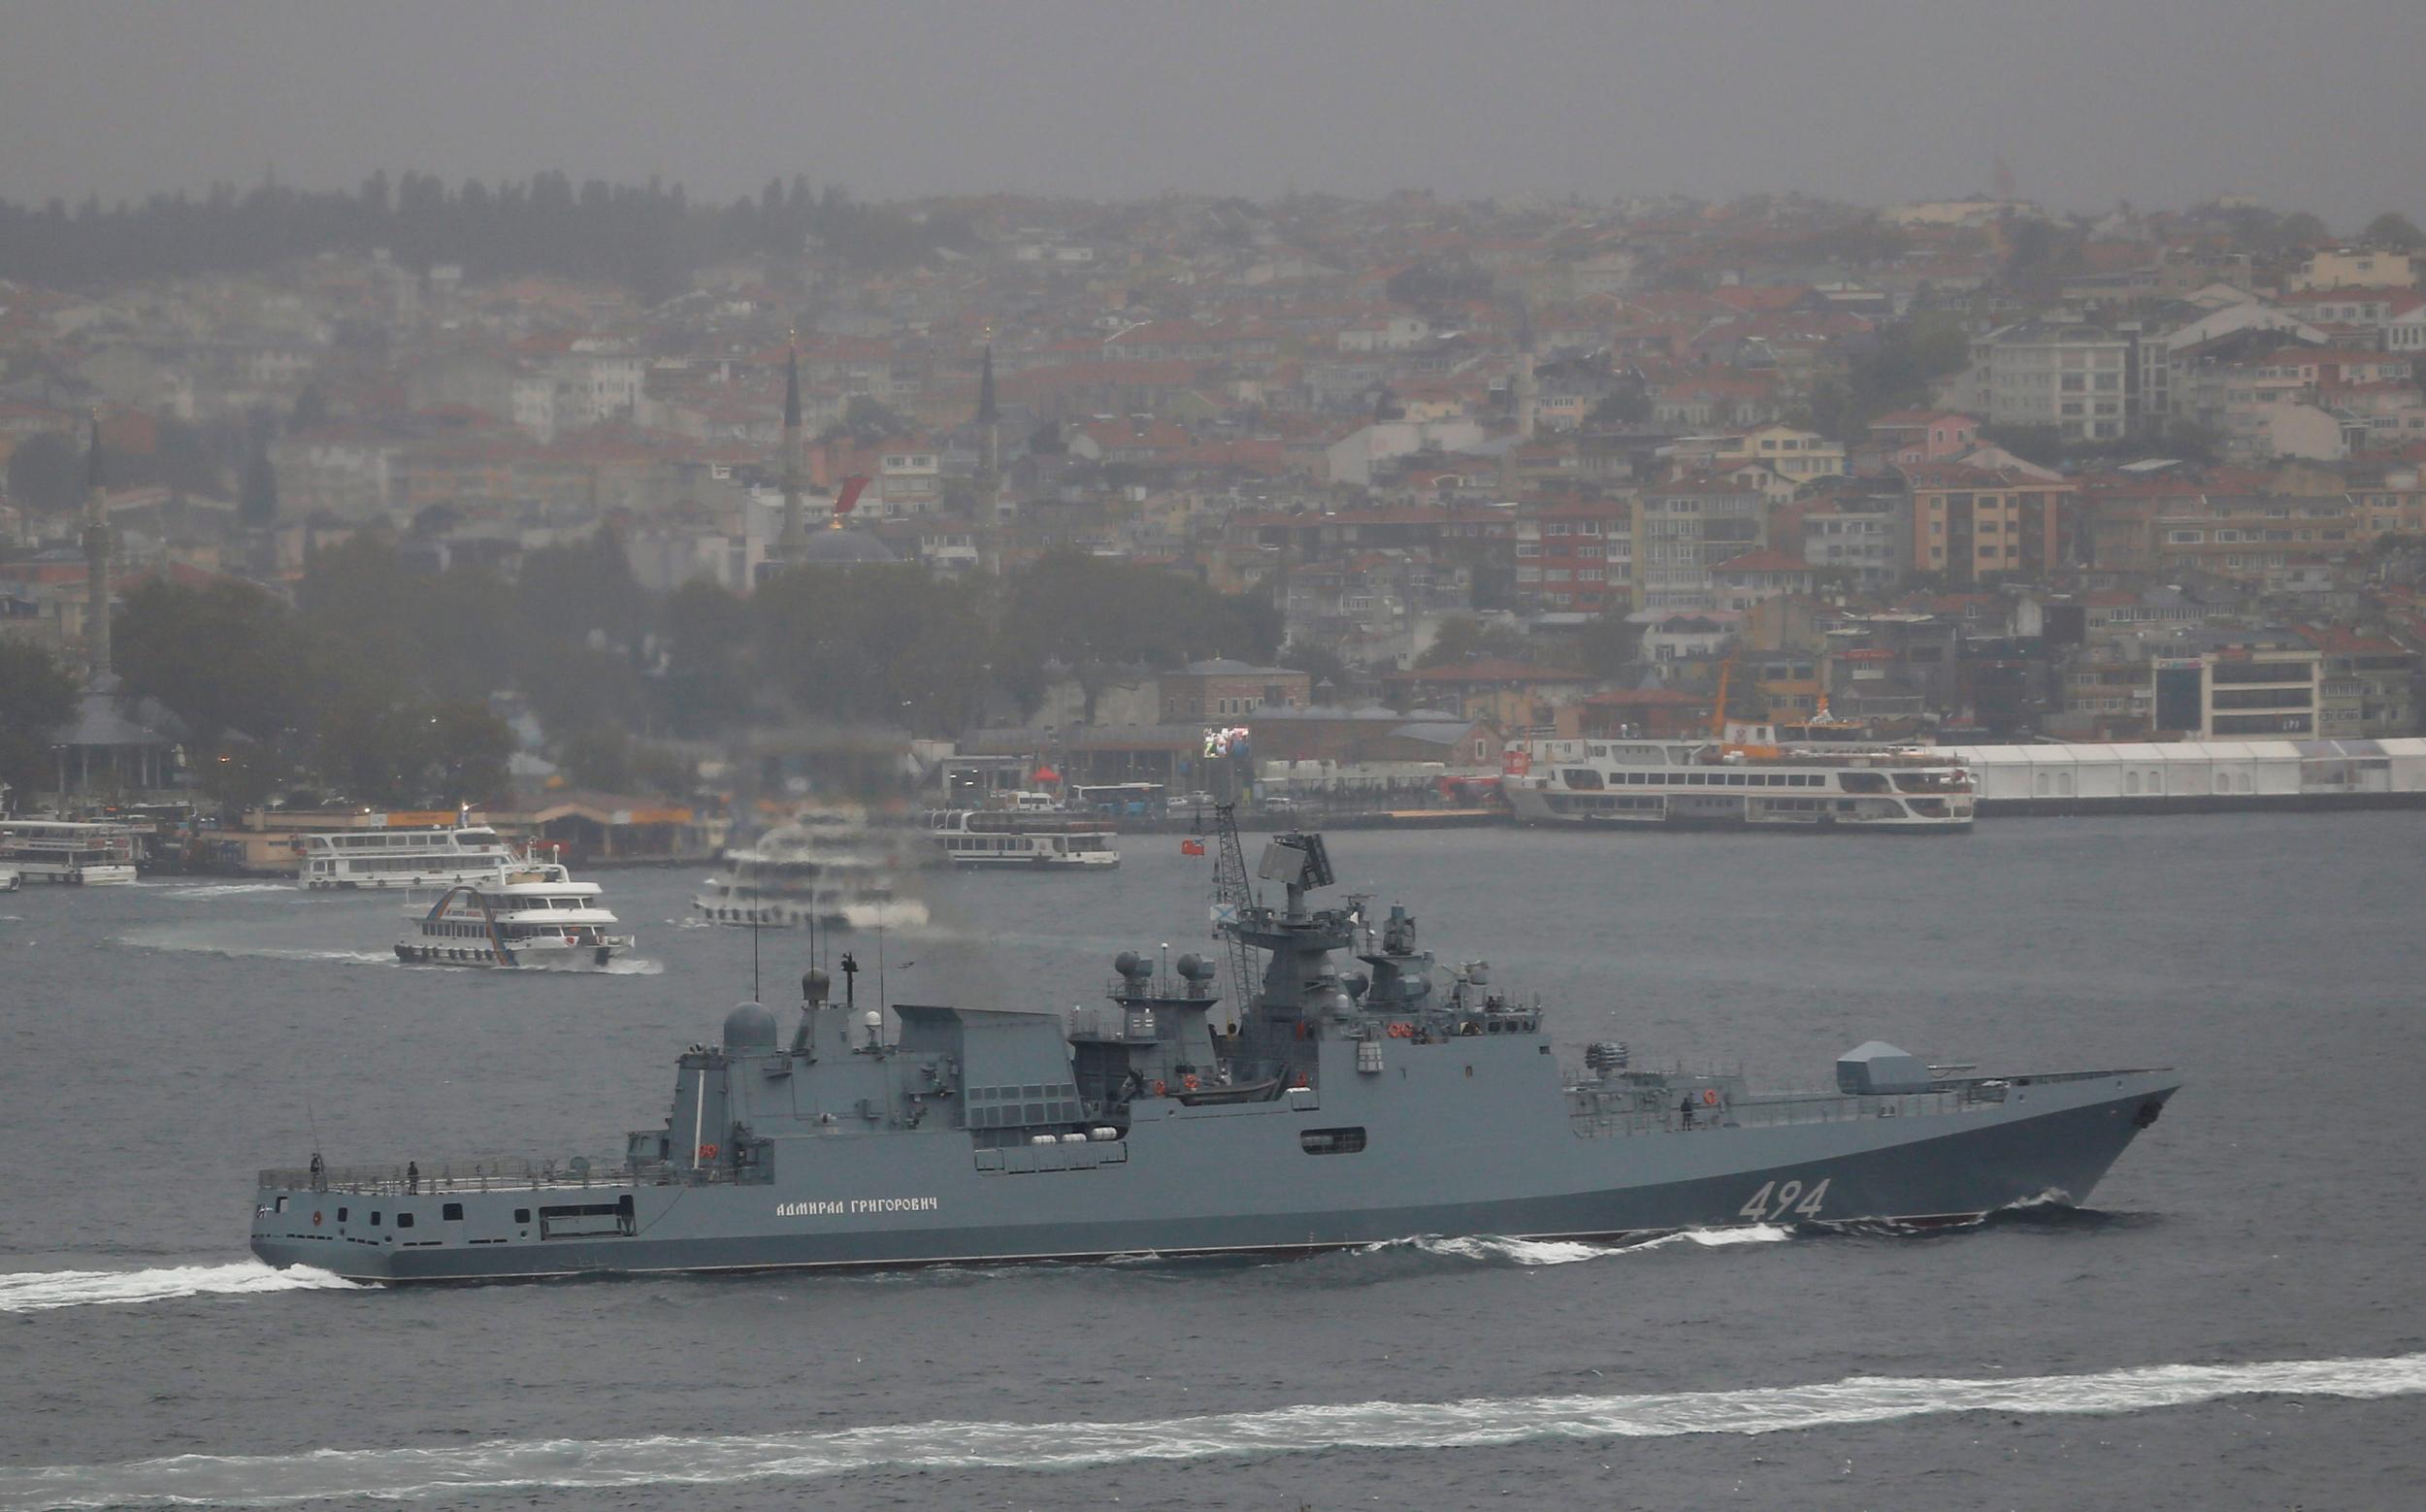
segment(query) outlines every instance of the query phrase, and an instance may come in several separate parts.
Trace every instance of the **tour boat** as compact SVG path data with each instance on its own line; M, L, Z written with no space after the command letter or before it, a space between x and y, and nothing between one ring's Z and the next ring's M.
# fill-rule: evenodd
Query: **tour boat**
M502 879L463 883L448 888L433 905L408 905L404 934L395 947L399 960L413 964L598 971L633 950L636 937L615 931L619 919L604 906L599 883L573 881L565 866L542 862L505 872Z
M0 822L0 869L19 878L73 885L95 885L133 882L137 877L135 831L124 823L16 819Z
M518 859L512 846L489 827L382 828L304 834L295 840L303 859L298 882L307 889L447 887L472 882L499 882Z
M1060 812L951 809L934 809L922 815L926 829L952 867L965 870L1112 870L1119 865L1116 828L1110 821Z
M895 883L901 866L883 838L854 810L836 808L811 811L762 835L754 845L728 852L724 873L709 879L692 905L707 922L743 927L803 927L862 930L922 926L930 916L923 901L898 896Z

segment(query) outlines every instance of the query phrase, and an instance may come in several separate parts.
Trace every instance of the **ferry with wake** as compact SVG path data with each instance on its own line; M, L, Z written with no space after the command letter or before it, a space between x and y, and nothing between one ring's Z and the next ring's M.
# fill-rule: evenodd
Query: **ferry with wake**
M573 880L567 867L538 862L507 873L502 880L466 883L448 888L432 905L407 905L404 933L395 948L399 960L410 964L531 970L602 970L633 951L637 937L620 930L620 921L603 904L603 890L597 882Z
M1984 1076L1870 1041L1837 1059L1833 1086L1759 1092L1738 1073L1640 1069L1623 1044L1558 1042L1541 1000L1502 988L1486 961L1442 962L1419 944L1415 916L1359 895L1320 907L1314 896L1335 880L1322 836L1287 833L1265 844L1256 873L1278 898L1256 896L1225 806L1222 873L1251 889L1226 911L1222 960L1121 951L1101 1005L1064 1012L1060 988L1007 981L1000 1004L860 1002L853 957L840 958L840 1002L824 970L806 973L796 1009L743 1003L725 1015L717 1043L694 1043L675 1058L669 1114L606 1154L546 1162L431 1159L264 1169L250 1200L250 1247L271 1265L308 1265L363 1282L414 1282L1336 1249L1424 1234L1618 1241L1684 1229L1851 1221L1954 1222L2027 1200L2083 1200L2181 1084L2164 1068L2059 1069Z
M837 807L811 810L762 835L755 843L727 853L724 872L708 879L692 905L705 922L731 926L867 930L923 926L929 919L924 902L899 894L900 859L892 853L893 839L875 831L856 809Z

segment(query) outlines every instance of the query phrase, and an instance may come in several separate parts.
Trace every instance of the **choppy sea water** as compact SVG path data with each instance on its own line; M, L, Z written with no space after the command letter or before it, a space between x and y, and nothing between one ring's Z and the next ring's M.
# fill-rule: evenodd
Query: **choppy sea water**
M1490 958L1507 990L1544 995L1559 1039L1627 1038L1643 1060L1741 1064L1763 1085L1824 1083L1835 1052L1871 1035L1995 1070L2174 1063L2189 1084L2082 1210L2037 1208L1929 1235L1752 1229L1626 1248L1435 1237L1315 1257L383 1291L254 1265L243 1248L255 1167L451 1153L596 1151L662 1119L672 1056L751 991L748 936L681 926L693 871L602 873L649 965L617 977L519 976L393 965L398 900L197 881L0 897L0 1506L315 1502L498 1506L1361 1506L2415 1505L2426 1415L2425 1048L2416 960L2422 814L2001 821L1960 839L1487 834L1333 837L1343 885L1410 904L1444 959ZM936 926L883 940L885 988L896 999L1063 1005L1090 999L1119 948L1202 948L1206 871L1169 837L1134 837L1115 877L927 876ZM806 937L760 938L766 997L787 999Z

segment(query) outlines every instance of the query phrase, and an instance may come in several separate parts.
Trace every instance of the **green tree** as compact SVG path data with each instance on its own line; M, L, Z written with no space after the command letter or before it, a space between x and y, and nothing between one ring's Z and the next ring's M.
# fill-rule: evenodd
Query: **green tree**
M1639 425L1650 419L1654 410L1654 403L1648 388L1639 378L1627 376L1618 379L1589 414L1586 424L1592 429L1606 431L1623 431Z
M593 631L607 643L627 647L637 644L647 616L646 595L634 577L620 538L602 528L580 542L537 550L524 557L513 600L523 633L573 640L591 640Z
M740 723L749 713L751 687L749 608L744 602L713 581L694 578L666 597L658 612L665 651L657 684L660 711L668 727L682 736L707 736Z
M1503 625L1487 625L1472 616L1455 615L1443 619L1430 645L1417 658L1418 669L1452 665L1483 657L1501 657L1518 660L1536 660L1536 654L1522 632Z
M11 801L21 805L28 794L47 787L55 775L49 754L49 734L75 714L78 683L45 647L10 638L0 638L0 779L16 790Z
M1582 626L1576 637L1576 649L1582 670L1602 677L1616 677L1638 660L1644 627L1629 620L1623 612L1612 610L1596 615Z
M62 514L75 510L82 502L86 474L86 462L82 445L63 433L46 432L29 438L9 453L7 478L9 496L36 513Z
M432 775L441 792L460 803L480 804L507 796L509 786L508 760L512 748L512 737L506 723L483 704L473 700L456 700L438 705L431 714L431 752L436 769Z
M2362 231L2361 240L2366 243L2404 251L2416 250L2426 247L2426 232L2406 216L2397 213L2387 212L2376 217Z
M298 675L302 646L293 612L264 590L229 578L191 588L153 577L129 592L114 629L114 662L129 689L154 697L180 718L203 752L213 751L232 731L256 740L274 740L300 718Z

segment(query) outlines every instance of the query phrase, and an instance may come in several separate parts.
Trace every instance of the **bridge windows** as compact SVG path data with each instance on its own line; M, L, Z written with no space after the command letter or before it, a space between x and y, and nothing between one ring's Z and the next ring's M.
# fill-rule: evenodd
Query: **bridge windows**
M1300 1149L1311 1155L1332 1155L1361 1153L1366 1148L1366 1130L1361 1126L1329 1129L1311 1129L1300 1132Z
M458 1222L462 1221L464 1217L463 1203L457 1202L443 1203L442 1215L443 1221Z

